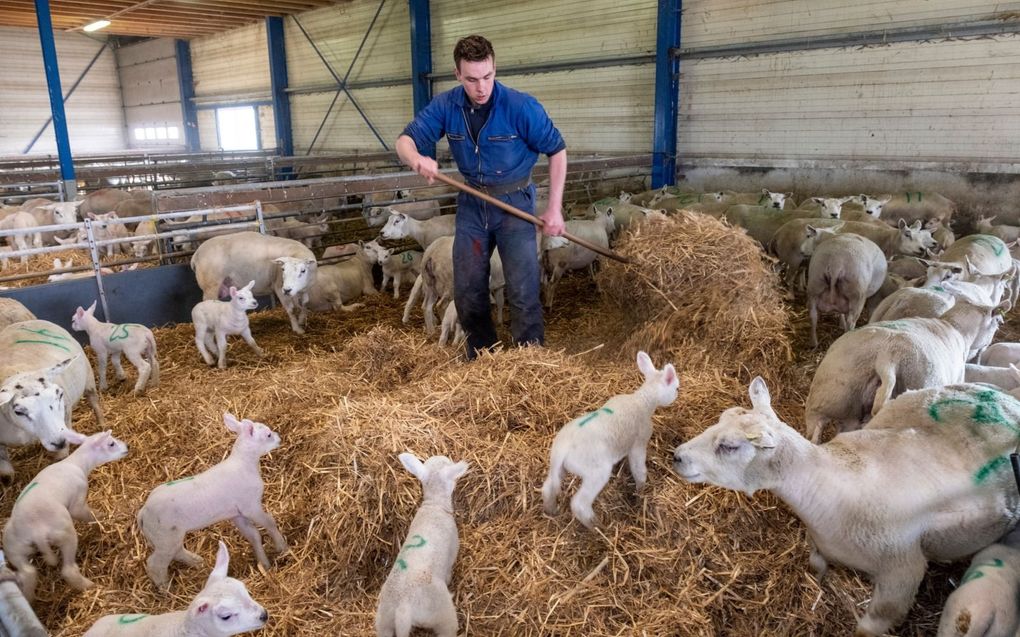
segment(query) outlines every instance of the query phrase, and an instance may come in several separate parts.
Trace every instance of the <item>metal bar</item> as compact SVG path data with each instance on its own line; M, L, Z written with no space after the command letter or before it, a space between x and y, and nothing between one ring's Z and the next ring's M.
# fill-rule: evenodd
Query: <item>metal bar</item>
M337 83L338 85L342 84L342 81L325 58L307 31L303 26L295 14L292 18L306 39L312 47L314 51Z
M676 161L678 126L679 78L680 60L673 55L673 51L680 46L681 28L682 0L659 0L658 7L656 68L653 133L652 189L676 183Z
M306 155L310 155L316 142L341 94L341 90L337 90L318 127L306 151Z
M571 61L502 67L498 69L499 76L503 77L517 75L527 75L563 71L631 65L653 64L656 60L656 55L639 55L619 56L603 58L596 58ZM444 81L456 79L456 75L452 73L433 73L428 76L432 81Z
M913 27L867 31L845 34L820 35L764 42L755 42L675 50L673 55L682 60L732 57L831 48L853 47L908 42L923 42L938 39L974 37L1014 34L1020 33L1020 22L1004 20L989 20L933 26ZM501 68L500 75L506 75Z
M413 107L415 115L426 107L432 98L432 82L429 76L433 72L431 45L431 29L430 0L409 0L410 18L411 55ZM435 159L435 144L417 150L421 153Z
M111 322L114 320L110 315L104 286L102 280L101 263L97 245L95 240L94 231L91 219L85 219L84 224L88 241L96 283L105 320Z
M194 152L199 150L200 146L197 111L194 101L194 89L190 43L186 40L176 39L175 44L176 60L181 103L185 145L188 150Z
M347 85L349 89L354 90L369 88L381 88L408 85L412 83L412 78L382 78L374 80L365 80L349 82ZM290 94L309 94L330 92L340 90L339 84L328 84L312 85L304 87L287 87L286 92Z
M56 51L49 0L35 0L37 21L50 101L52 120L59 158L61 177L65 182L73 183L75 179L74 169L70 146Z
M258 228L259 233L265 235L266 233L266 229L262 204L260 200L255 200L255 211Z
M286 57L283 19L276 16L266 16L266 25L272 96L276 137L276 149L278 155L288 156L293 154L293 139L289 97L286 92L288 80L288 73Z
M63 98L65 104L80 84L99 58L109 45L109 41L105 41L81 73ZM28 154L53 120L51 115L46 121L32 139L23 152L23 154Z

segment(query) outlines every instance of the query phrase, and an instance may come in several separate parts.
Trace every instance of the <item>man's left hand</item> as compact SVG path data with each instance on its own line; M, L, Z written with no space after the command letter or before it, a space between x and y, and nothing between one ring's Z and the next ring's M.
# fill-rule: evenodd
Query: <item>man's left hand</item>
M565 230L565 223L560 209L551 207L540 217L544 221L543 232L547 236L558 236L563 234Z

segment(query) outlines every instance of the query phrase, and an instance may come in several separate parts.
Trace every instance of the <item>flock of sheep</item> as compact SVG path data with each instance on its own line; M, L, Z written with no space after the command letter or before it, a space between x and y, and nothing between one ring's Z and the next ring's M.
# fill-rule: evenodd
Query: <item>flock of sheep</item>
M814 344L819 313L837 313L846 332L832 343L817 369L805 407L806 437L779 419L761 377L750 383L751 409L732 407L713 426L675 450L673 467L682 478L744 491L773 490L806 523L812 543L811 566L820 578L833 561L870 574L876 591L857 628L860 635L882 635L905 617L930 560L955 560L977 553L962 584L947 602L939 635L1015 635L1020 625L1020 531L1010 531L1020 519L1020 494L1007 458L1020 441L1020 344L991 342L1020 288L1010 246L1020 228L983 225L981 233L956 239L948 229L956 206L936 194L810 198L797 208L784 193L691 193L665 189L607 199L576 209L567 230L608 248L619 229L681 209L696 210L740 225L788 268L786 282L806 291ZM125 456L128 447L108 430L85 437L71 429L71 409L84 395L102 428L98 391L106 388L107 358L123 379L122 355L139 370L136 394L159 384L159 369L152 332L140 325L103 323L93 316L95 306L75 309L71 326L87 333L99 366L99 389L85 353L68 332L1 298L0 352L0 477L14 475L5 446L40 443L63 459L45 468L23 488L4 530L3 547L30 600L37 580L31 558L38 552L77 590L90 586L76 565L77 535L72 521L94 519L86 501L89 471ZM436 199L378 206L367 196L363 216L386 240L414 239L423 250L396 253L374 241L348 245L332 252L350 257L337 265L319 265L308 241L244 231L206 237L190 263L205 299L193 309L196 346L207 364L225 366L226 336L238 334L260 355L246 318L258 295L276 293L296 333L304 333L308 311L353 309L352 299L376 291L371 268L380 263L398 298L403 276L415 278L403 319L421 299L428 331L435 330L434 307L445 302L442 340L458 331L452 296L452 215L440 215ZM269 566L258 527L266 529L279 553L288 545L263 505L259 458L280 445L280 437L264 424L224 414L224 426L237 437L229 457L202 473L156 486L137 515L137 525L153 549L145 568L156 587L168 587L167 569L172 560L193 566L202 560L182 545L186 534L229 519L250 543L260 564ZM402 454L399 461L422 482L423 500L381 592L375 626L379 635L408 635L414 625L455 636L458 622L448 586L459 545L451 495L467 463ZM570 511L586 528L595 525L594 501L624 457L639 491L646 479L645 456L655 409L675 401L680 383L672 364L657 368L642 351L636 361L645 382L633 393L611 397L603 406L564 425L550 449L550 469L542 489L545 512L554 516L565 471L582 478ZM229 635L262 628L269 616L238 581L226 577L227 550L222 546L206 586L185 611L157 616L122 614L101 618L87 635ZM546 277L546 302L551 305L555 283L567 270L591 267L595 254L545 236L537 242ZM502 275L497 253L489 269L492 299L502 315ZM51 213L84 205L73 202L41 206ZM854 329L869 306L871 323ZM830 427L838 435L820 445Z

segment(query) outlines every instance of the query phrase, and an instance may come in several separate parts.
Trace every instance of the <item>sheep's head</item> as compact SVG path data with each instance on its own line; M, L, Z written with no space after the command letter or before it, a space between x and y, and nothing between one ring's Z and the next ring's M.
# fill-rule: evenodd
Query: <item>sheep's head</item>
M679 387L679 379L673 365L668 363L661 369L657 369L648 355L641 350L637 355L637 367L644 377L644 383L643 387L650 388L658 406L666 406L675 401Z
M439 498L447 502L451 499L456 482L468 469L468 464L462 461L455 463L446 456L432 456L423 463L413 454L408 451L399 455L399 459L405 468L421 481L425 498Z
M241 288L230 286L228 293L230 298L230 302L236 306L246 311L256 309L258 304L257 300L252 292L254 284L254 279L249 284Z
M43 370L26 372L7 378L0 387L0 412L4 413L8 421L37 438L48 451L55 452L65 448L73 432L67 428L65 420L65 391L56 381L75 359L70 358ZM61 339L70 342L70 338L48 332L44 329L27 336L49 340Z
M279 257L273 260L281 266L281 289L286 296L296 296L311 287L315 280L317 266L314 258Z
M932 231L923 228L920 219L909 225L901 218L898 223L898 228L900 233L899 246L899 253L910 256L924 256L929 251L937 248L937 243L932 236Z
M407 227L408 218L405 214L396 212L388 209L383 209L389 212L390 215L380 233L383 238L389 240L397 240L405 238L410 235Z
M707 483L752 494L757 490L775 486L776 472L774 458L780 442L780 429L786 427L772 409L768 388L761 377L756 377L748 388L753 408L732 407L722 413L718 422L693 439L677 447L673 456L673 468L684 479L693 483Z
M227 429L237 434L237 444L241 444L254 451L260 456L269 453L278 447L281 441L280 436L265 424L247 419L239 420L230 412L224 414L224 424Z
M762 189L763 199L768 200L764 202L766 206L775 209L783 209L785 204L786 199L790 196L790 193L774 192L764 188Z
M242 582L228 576L229 555L225 544L220 540L215 566L202 590L189 606L186 612L187 627L197 629L196 634L200 634L218 637L226 637L257 630L265 626L268 619L268 612L253 600Z

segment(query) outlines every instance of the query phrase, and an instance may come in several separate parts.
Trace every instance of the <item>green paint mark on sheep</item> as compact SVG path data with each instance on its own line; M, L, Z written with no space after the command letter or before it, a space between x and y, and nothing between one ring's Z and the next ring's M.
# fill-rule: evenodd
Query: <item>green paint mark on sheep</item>
M947 291L941 286L935 286L930 289L937 292L944 293Z
M408 566L406 561L401 556L407 551L411 549L421 548L427 544L426 539L420 535L414 534L410 539L403 547L398 556L396 563L397 567L401 570L407 570Z
M15 505L19 501L29 492L33 489L38 486L38 482L33 481L24 488L19 495L15 502Z
M1010 462L1007 456L1001 456L988 462L977 470L973 477L974 483L978 485L982 484L988 480L993 474L1010 466Z
M40 336L43 339L20 339L15 341L15 344L24 343L44 344L56 347L70 353L71 349L64 343L70 343L70 339L62 334L50 331L46 328L35 330L24 327L18 327L19 330Z
M110 343L111 341L127 339L130 334L128 327L142 327L141 325L135 324L121 324L115 326L109 338Z
M976 234L971 237L972 242L976 244L983 245L991 250L996 256L1000 256L1005 252L1006 247L1003 241L997 237L983 234Z
M945 408L955 405L961 405L974 406L971 418L975 423L1001 425L1015 433L1020 435L1020 428L1014 423L1009 421L1003 413L1001 405L1002 402L1017 403L1012 397L994 390L979 390L969 395L964 393L962 398L946 398L933 402L929 407L928 411L931 418L938 423L942 422ZM1011 408L1020 406L1012 403Z
M1004 564L1003 560L994 557L993 559L980 562L972 565L967 571L961 581L961 585L973 580L978 579L984 576L984 573L981 569L985 567L998 568L1002 568Z
M123 625L133 624L138 622L150 616L149 615L141 614L137 614L133 615L122 615L118 617L117 623Z
M187 477L175 480L169 481L164 483L165 486L172 486L181 483L193 480L195 479L195 476Z
M414 259L414 255L412 251L406 251L401 253L401 257L402 263L406 264L412 262Z
M587 424L594 419L601 413L609 414L610 415L614 413L613 410L604 407L588 414L581 419L578 424L578 427L582 427Z

